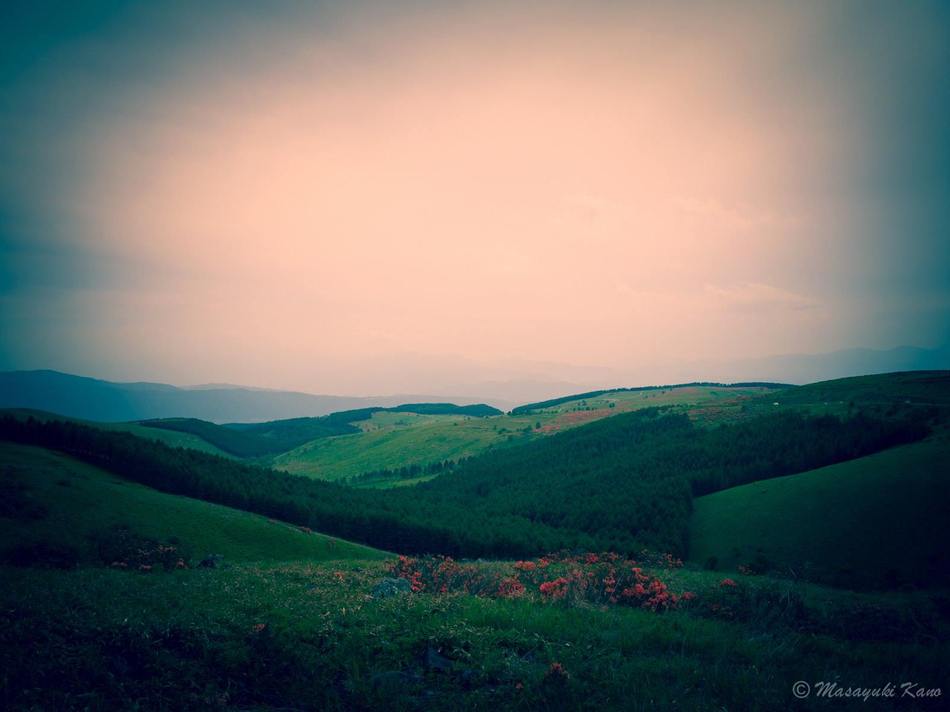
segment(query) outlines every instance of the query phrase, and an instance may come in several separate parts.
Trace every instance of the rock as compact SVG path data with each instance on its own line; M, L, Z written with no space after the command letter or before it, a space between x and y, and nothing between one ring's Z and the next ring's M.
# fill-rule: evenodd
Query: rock
M427 669L441 672L445 672L451 670L453 666L452 660L444 656L435 648L430 645L426 650L424 663Z
M372 590L372 596L375 598L386 598L399 595L408 594L411 589L409 581L401 578L385 578L374 586Z
M223 560L223 556L218 554L209 554L199 562L198 566L202 568L217 568Z

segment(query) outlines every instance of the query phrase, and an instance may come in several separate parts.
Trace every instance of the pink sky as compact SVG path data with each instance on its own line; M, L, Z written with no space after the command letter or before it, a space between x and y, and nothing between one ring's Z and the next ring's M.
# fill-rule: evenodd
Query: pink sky
M462 358L486 378L518 370L511 364L542 362L661 375L663 364L892 343L875 330L868 303L851 288L880 257L860 248L870 216L859 202L840 203L871 139L846 87L822 81L821 71L800 71L825 16L796 4L755 14L697 6L691 14L617 9L507 10L496 4L462 10L391 15L381 24L361 12L345 15L336 31L317 35L306 21L246 27L152 83L127 87L125 110L103 116L77 138L83 162L58 193L73 226L64 241L125 265L126 279L89 285L62 306L88 334L78 350L90 362L108 363L101 344L121 353L122 374L190 382L210 380L350 393L424 389L426 377ZM412 372L392 364L424 364Z

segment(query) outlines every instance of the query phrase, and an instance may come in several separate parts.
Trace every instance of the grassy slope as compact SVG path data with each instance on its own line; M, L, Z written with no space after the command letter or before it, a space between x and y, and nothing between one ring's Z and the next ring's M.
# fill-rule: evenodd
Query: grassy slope
M108 430L128 432L140 437L161 442L172 447L181 447L194 449L229 458L234 457L198 436L191 433L147 427L134 422L120 422L110 423L81 420L43 411L24 409L2 409L0 413L7 413L17 418L24 419L31 417L39 421L56 420L81 423L89 426Z
M898 402L923 403L950 406L950 371L912 371L845 378L808 384L783 391L777 399L784 403L853 402L857 404L883 405Z
M449 416L428 416L399 413L378 413L360 425L364 432L314 441L273 459L274 466L294 473L330 480L335 480L366 472L415 464L424 465L448 459L456 459L478 453L491 446L506 441L515 428L530 427L537 419L500 416L481 418Z
M931 584L942 576L946 581L948 562L945 546L950 537L950 437L944 432L924 441L813 471L733 488L695 499L691 524L690 557L699 564L715 556L721 568L731 569L763 555L772 565L818 575L824 581L873 585L892 580Z
M29 498L45 506L50 513L40 520L20 521L0 517L0 541L4 546L42 541L88 548L88 536L113 525L128 524L138 535L159 540L177 537L195 557L217 552L230 560L314 560L381 557L383 552L319 534L306 534L291 526L241 511L188 498L164 494L125 480L60 454L38 448L0 442L0 478L18 480L26 484Z
M69 572L6 571L0 591L0 668L18 684L9 686L10 708L156 709L209 708L330 710L359 709L570 709L683 710L872 709L895 709L894 701L796 703L790 692L794 681L840 680L844 685L879 685L888 680L913 680L926 687L946 686L947 643L915 639L913 621L933 605L925 599L874 598L872 610L910 638L884 642L797 632L794 609L783 605L757 610L751 619L739 621L709 619L678 611L659 615L640 610L547 605L525 600L487 600L465 595L417 595L377 600L366 595L384 574L379 564L345 563L338 565L240 565L219 569L150 574L87 569ZM828 592L823 606L832 620L860 612L837 592ZM701 600L718 589L718 576L695 589ZM795 596L796 586L783 585L776 600ZM550 664L561 663L568 677L548 675ZM770 585L759 579L739 582L741 588ZM939 709L939 700L919 709Z
M477 454L491 447L528 438L551 434L607 417L648 407L667 406L685 410L696 418L718 422L739 417L742 405L765 390L758 388L685 387L660 391L628 392L611 392L595 398L566 402L533 414L517 416L504 415L481 418L446 416L425 416L402 413L381 412L358 424L364 432L314 441L272 458L272 466L297 474L328 480L336 480L366 472L415 464L423 465ZM370 482L369 486L403 486L407 481Z
M746 404L747 414L753 414L777 408L802 410L817 414L829 414L843 417L856 408L891 415L896 415L913 407L930 406L940 413L945 421L950 413L950 371L912 371L845 378L794 387L761 395Z
M233 429L210 422L193 418L163 418L139 421L138 425L149 429L183 433L203 440L215 447L240 458L251 458L265 456L291 448L273 439L264 437L253 432L239 432Z

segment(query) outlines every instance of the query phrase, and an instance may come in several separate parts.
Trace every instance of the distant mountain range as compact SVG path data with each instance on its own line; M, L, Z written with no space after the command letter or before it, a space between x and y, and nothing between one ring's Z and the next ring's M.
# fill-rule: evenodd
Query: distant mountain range
M857 348L827 353L782 355L716 362L675 362L644 370L603 369L596 373L581 373L574 367L554 364L532 370L531 363L512 369L507 378L476 379L477 368L472 366L465 383L460 379L453 386L432 363L432 389L438 395L411 393L371 397L323 395L222 384L209 384L186 387L144 382L118 383L48 370L0 372L0 407L31 408L94 421L123 421L178 417L196 418L217 423L255 422L324 415L333 412L377 406L388 407L409 403L455 403L459 405L486 403L507 410L518 404L592 390L695 381L765 381L801 384L846 377L903 371L950 369L950 345L932 349L904 346L887 350ZM452 392L467 392L468 396L445 395Z
M196 418L218 423L231 422L257 422L309 416L319 416L334 412L374 406L388 407L406 403L446 402L446 396L411 394L374 397L352 397L310 394L299 392L260 389L229 385L207 385L183 388L166 384L145 382L119 383L46 370L0 372L0 407L30 408L93 421L126 421L178 417ZM451 401L461 405L478 403L475 398L455 397Z

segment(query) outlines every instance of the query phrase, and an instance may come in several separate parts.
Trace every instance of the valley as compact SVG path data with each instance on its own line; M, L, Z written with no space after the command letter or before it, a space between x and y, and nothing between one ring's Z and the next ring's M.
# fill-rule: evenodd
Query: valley
M257 424L217 425L194 419L129 423L98 423L25 410L0 413L0 545L5 583L0 589L0 663L23 684L2 693L7 706L72 707L81 688L93 707L129 707L142 697L169 707L233 707L325 709L512 708L586 709L636 697L635 708L783 707L793 681L802 679L896 677L939 688L950 657L946 542L950 496L950 372L919 372L793 387L690 385L584 394L503 412L452 412L447 406L419 404ZM758 696L750 706L747 686L754 679ZM890 708L872 700L861 709Z

